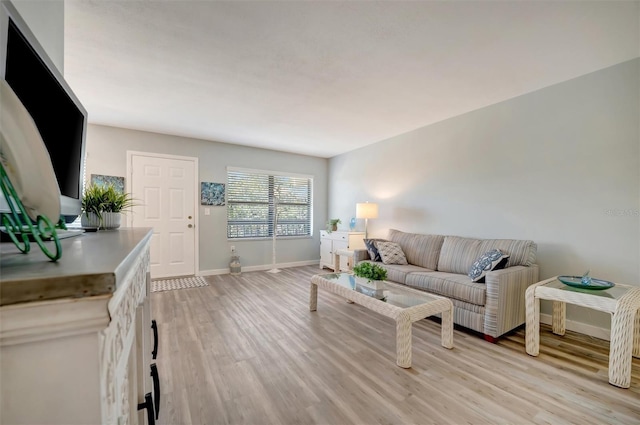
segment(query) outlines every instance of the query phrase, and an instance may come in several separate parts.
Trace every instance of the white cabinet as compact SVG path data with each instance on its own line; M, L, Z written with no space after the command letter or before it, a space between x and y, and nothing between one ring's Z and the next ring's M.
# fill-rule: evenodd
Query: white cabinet
M147 424L147 413L138 409L148 394L153 404L154 380L151 375L151 352L154 346L150 308L149 244L152 232L148 229L122 229L88 234L62 240L63 256L57 263L51 262L35 249L25 255L3 243L0 264L2 279L2 296L0 300L0 417L1 423L22 424Z
M364 240L364 232L332 231L334 232L320 231L320 251L321 255L320 264L321 269L325 267L329 268L335 271L346 270L348 269L347 258L341 258L340 262L339 270L335 270L334 259L334 252L339 249L349 249L347 250L361 249L365 249Z

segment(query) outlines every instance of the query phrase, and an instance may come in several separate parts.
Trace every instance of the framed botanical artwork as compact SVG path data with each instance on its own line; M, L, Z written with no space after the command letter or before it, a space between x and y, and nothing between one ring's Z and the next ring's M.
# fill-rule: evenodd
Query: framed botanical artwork
M201 182L201 205L224 206L225 204L225 184L221 183L205 182Z
M92 185L100 186L100 187L104 186L113 185L116 191L120 193L124 193L125 185L125 178L123 177L104 175L92 174L90 181Z

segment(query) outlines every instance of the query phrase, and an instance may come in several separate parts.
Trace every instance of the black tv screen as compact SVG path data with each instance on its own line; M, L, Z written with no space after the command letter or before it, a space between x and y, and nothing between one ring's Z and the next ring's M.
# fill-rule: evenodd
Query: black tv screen
M73 222L80 213L83 185L84 161L87 121L87 112L37 38L11 2L0 1L0 77L4 79L16 94L33 119L51 159L52 165L61 194L60 199L61 214L67 223ZM0 193L0 214L12 211L9 204Z
M85 116L72 99L56 77L20 31L12 19L9 19L6 56L5 79L14 91L32 117L48 150L56 176L61 194L74 199L80 198L82 172L83 136Z

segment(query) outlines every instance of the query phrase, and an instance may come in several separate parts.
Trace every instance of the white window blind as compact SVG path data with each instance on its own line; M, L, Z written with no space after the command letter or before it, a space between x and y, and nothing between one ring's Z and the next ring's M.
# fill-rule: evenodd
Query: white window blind
M310 236L312 224L312 177L265 171L243 170L228 168L227 173L227 236L231 239L272 237L275 226L276 236Z

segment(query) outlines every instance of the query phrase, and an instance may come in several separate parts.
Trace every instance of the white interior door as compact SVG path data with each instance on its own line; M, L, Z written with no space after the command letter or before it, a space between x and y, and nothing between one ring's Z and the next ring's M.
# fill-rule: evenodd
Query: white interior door
M175 157L142 153L129 153L131 193L137 204L133 209L130 223L132 227L153 227L153 236L151 242L151 274L153 278L194 275L196 271L197 256L196 239L196 180L197 158Z

